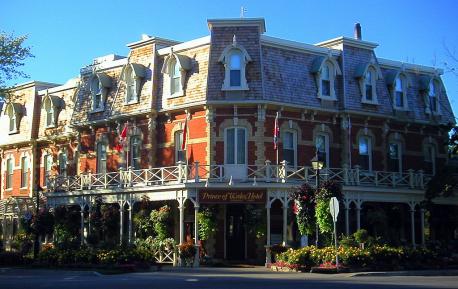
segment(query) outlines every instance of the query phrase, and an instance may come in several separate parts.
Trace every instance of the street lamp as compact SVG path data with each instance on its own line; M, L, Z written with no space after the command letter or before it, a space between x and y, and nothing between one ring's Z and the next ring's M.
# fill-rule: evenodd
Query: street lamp
M323 167L324 165L323 161L320 160L318 156L318 151L316 148L315 155L311 161L313 169L316 171L316 191L318 190L320 183L320 171ZM315 244L318 249L318 223L316 220L316 235Z

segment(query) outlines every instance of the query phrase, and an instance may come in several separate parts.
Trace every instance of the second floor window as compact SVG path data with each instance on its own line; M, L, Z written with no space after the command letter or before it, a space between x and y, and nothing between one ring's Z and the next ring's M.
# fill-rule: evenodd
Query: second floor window
M46 186L46 180L51 174L52 162L53 162L51 153L44 156L44 168L45 184Z
M103 142L99 142L97 145L97 173L106 173L107 171L107 145Z
M226 129L225 134L225 164L236 165L243 165L247 163L246 157L247 155L246 148L247 150L246 135L246 129L239 127L234 127Z
M296 136L295 132L291 131L285 131L283 135L283 158L287 163L290 166L296 166Z
M328 167L329 165L329 139L327 134L317 134L315 138L315 146L318 159L318 160L323 162L323 167Z
M401 150L400 143L394 142L390 142L388 148L388 167L389 171L396 172L402 172L402 154Z
M136 170L140 169L141 159L140 149L141 147L140 137L138 136L132 136L130 139L130 165L132 169Z
M67 154L65 152L61 152L59 155L59 175L64 176L68 175L67 174Z
M13 160L14 159L11 158L7 159L6 172L6 187L7 189L11 189L12 188L13 174Z
M175 147L175 161L178 162L186 162L186 148L183 149L183 131L176 131L174 135Z
M425 145L424 152L425 170L426 172L434 175L436 172L436 153L435 146L431 144Z
M359 166L360 166L362 170L367 170L371 171L372 169L372 147L371 138L367 137L360 137L359 140Z
M21 158L21 188L24 188L28 186L28 158L24 156L24 157Z

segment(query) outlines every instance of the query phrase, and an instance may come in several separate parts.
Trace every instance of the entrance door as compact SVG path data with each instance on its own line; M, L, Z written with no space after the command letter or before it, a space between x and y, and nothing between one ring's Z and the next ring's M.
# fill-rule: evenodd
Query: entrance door
M227 259L232 260L241 260L245 259L245 233L244 220L245 218L243 208L245 207L242 205L236 204L227 205L226 214L226 255Z

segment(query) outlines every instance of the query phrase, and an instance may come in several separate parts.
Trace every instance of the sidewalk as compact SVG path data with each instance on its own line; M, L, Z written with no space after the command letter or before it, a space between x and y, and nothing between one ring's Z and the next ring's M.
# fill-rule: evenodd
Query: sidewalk
M396 276L458 276L458 270L454 269L453 270L449 270L445 269L446 270L419 270L401 271L397 271L375 272L366 272L352 273L348 276L351 277L357 277L378 276L387 276L391 277Z

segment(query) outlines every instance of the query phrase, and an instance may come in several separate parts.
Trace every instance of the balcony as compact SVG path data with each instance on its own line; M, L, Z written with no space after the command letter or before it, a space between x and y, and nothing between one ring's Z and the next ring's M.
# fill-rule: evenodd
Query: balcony
M290 167L284 162L279 165L272 165L269 160L263 165L249 165L242 167L247 176L235 179L226 172L225 165L200 165L198 162L188 165L182 163L175 166L161 167L135 170L131 169L97 174L88 173L72 176L54 176L47 179L47 188L49 192L64 192L103 189L136 188L167 186L173 185L200 184L227 183L232 180L238 184L245 183L250 186L256 184L284 184L299 185L305 182L313 186L316 181L316 171L311 167L304 166ZM332 180L347 186L393 188L420 190L424 189L431 176L419 171L410 170L406 172L366 171L357 168L344 168L327 168L321 169L319 175L321 181Z

